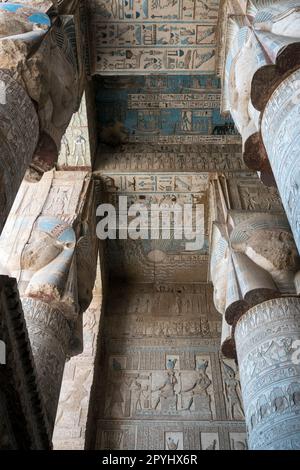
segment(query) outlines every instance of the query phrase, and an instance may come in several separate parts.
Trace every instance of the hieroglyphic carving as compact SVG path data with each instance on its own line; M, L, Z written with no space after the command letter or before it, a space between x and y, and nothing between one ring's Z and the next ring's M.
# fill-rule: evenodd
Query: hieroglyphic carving
M178 171L192 172L197 171L201 172L210 171L239 171L246 170L239 147L232 144L228 146L205 145L199 146L167 146L166 150L162 149L158 146L154 146L150 149L146 146L142 145L138 148L131 149L131 145L124 152L111 152L111 149L105 148L100 148L96 170L115 172L119 170L132 171L153 171L157 170L165 172Z
M222 363L222 373L224 388L224 393L226 401L227 412L229 419L243 419L244 415L242 401L240 386L240 382L239 378L238 369L234 361L224 360L223 358Z
M299 153L299 118L298 120L300 105L299 93L300 73L298 70L283 81L270 98L263 114L262 125L262 133L263 139L283 203L299 252L300 250L300 188Z
M239 451L248 449L247 441L247 437L246 433L242 433L230 432L229 434L230 438L231 450L239 450Z
M146 285L140 285L138 289L123 289L115 290L114 295L108 299L108 311L105 328L106 334L112 337L157 337L164 336L173 337L191 337L214 338L219 337L221 325L219 315L209 300L212 294L211 286L203 284L193 285L156 285L154 291Z
M85 433L89 408L94 369L94 363L96 356L97 342L101 312L101 305L102 301L100 275L98 270L98 276L93 293L93 300L88 310L84 313L83 322L83 338L84 348L81 354L70 359L65 366L63 379L55 425L53 439L54 448L57 450L70 449L83 450L85 447Z
M220 82L213 76L201 75L191 76L177 75L173 76L163 75L149 75L136 77L116 77L112 80L102 77L97 79L96 101L98 110L98 118L100 125L100 141L112 147L117 147L123 144L131 144L138 143L178 145L207 144L223 145L240 143L240 137L237 133L231 120L220 115L219 109L220 89Z
M241 209L247 211L266 211L283 212L283 208L280 196L276 187L267 187L253 174L251 178L247 175L234 175L226 174L231 205L231 209Z
M25 91L11 76L0 70L0 82L3 86L0 102L0 118L1 122L0 143L1 150L0 155L0 182L1 186L0 193L0 231L2 230L4 222L8 214L13 202L26 170L31 160L38 141L39 129L38 118L33 104Z
M99 416L97 441L93 445L97 448L105 448L108 430L115 437L122 435L118 449L163 449L170 450L183 449L230 448L230 440L228 432L244 432L242 415L238 415L236 404L232 402L234 410L232 418L227 412L221 373L222 362L219 357L220 321L212 303L212 288L205 284L166 284L125 286L121 284L111 291L106 308L104 322L105 351L97 390ZM182 326L199 317L208 330L196 332ZM164 320L165 328L158 329L152 335L150 326L140 332L134 333L135 324L144 322L148 325L160 325ZM225 422L222 428L216 423L217 419ZM168 324L177 324L177 329L168 328ZM213 323L217 327L213 332L212 328ZM234 382L231 392L238 382ZM197 425L192 424L197 417Z
M79 109L73 116L67 130L62 139L61 144L61 148L58 163L60 169L76 167L82 167L91 168L94 158L96 150L96 144L95 118L92 108L93 93L87 84L86 89L83 95Z
M148 229L148 238L133 240L129 238L125 240L119 237L107 240L107 253L110 263L109 269L113 275L120 275L119 269L115 269L116 264L120 265L120 259L123 267L122 275L131 278L138 279L138 282L152 282L156 281L184 282L188 279L193 279L198 282L205 281L206 276L208 245L208 173L194 174L189 173L180 175L176 174L132 174L112 173L96 173L99 182L98 187L99 193L97 198L100 203L111 203L118 213L120 196L126 196L128 208L132 203L141 203L149 210L148 215L153 208L151 204L162 204L174 212L175 204L182 206L186 203L191 203L194 208L197 203L199 208L203 209L198 218L200 230L204 229L204 243L193 251L186 250L186 240L184 235L180 238L174 236L174 217L172 217L170 235L162 238L161 225L159 228L159 237L152 240ZM118 235L121 227L117 222ZM203 268L202 272L199 268L199 263ZM172 268L176 266L176 271Z
M0 366L1 398L0 407L1 424L0 449L20 450L24 449L49 450L51 446L51 432L47 418L40 388L37 379L37 375L21 303L18 292L16 280L5 276L0 276L0 337L5 345L4 361Z
M287 297L267 301L249 310L238 322L235 334L245 413L249 436L249 448L254 449L299 449L300 444L299 407L300 376L299 365L292 358L294 350L293 342L299 339L300 329L299 315L300 311L300 299Z
M142 420L120 421L99 420L97 424L97 435L95 449L118 450L208 450L247 450L246 436L244 428L240 423L231 424L207 423L192 422L187 420L177 421L162 421L155 419L155 429L153 429L153 421Z
M124 1L116 3L111 0L93 0L91 7L93 21L92 25L96 44L95 45L93 61L93 73L110 74L135 73L165 71L196 71L214 72L215 44L215 27L218 9L218 0L209 0L195 4L189 0L169 2L165 1L154 2L146 0L142 2L134 1L129 5Z

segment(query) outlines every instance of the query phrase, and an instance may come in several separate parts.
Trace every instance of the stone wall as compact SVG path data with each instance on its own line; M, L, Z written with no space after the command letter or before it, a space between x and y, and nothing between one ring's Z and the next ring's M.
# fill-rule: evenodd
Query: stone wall
M94 437L95 441L91 446L97 449L168 449L172 450L221 449L246 449L247 445L241 404L238 374L234 361L225 360L219 355L220 343L221 318L214 308L212 301L212 287L207 284L195 284L185 285L171 284L161 285L141 285L116 287L109 294L104 323L102 356L98 360L97 382L95 389L94 405L98 410L97 432ZM95 422L89 425L95 429Z
M96 352L102 304L102 288L99 270L93 294L93 300L90 306L83 316L83 338L84 348L81 354L70 359L65 366L63 379L53 437L53 445L55 450L83 450L85 446L85 436L90 400L91 389L93 381Z

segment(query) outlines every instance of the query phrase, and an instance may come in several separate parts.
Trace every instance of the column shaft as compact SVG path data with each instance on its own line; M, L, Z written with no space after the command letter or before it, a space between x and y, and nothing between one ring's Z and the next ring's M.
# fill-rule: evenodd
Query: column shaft
M300 253L300 143L299 139L300 131L300 68L297 71L287 77L279 86L270 98L263 114L262 123L262 135L269 159L283 203L299 251Z
M238 321L235 331L235 337L245 414L249 437L249 448L255 450L277 450L300 449L300 366L297 354L295 341L300 339L300 299L291 297L266 301L252 308Z
M59 310L46 303L35 299L23 298L22 303L28 331L30 339L38 378L50 426L53 430L58 403L62 378L72 332L70 324Z

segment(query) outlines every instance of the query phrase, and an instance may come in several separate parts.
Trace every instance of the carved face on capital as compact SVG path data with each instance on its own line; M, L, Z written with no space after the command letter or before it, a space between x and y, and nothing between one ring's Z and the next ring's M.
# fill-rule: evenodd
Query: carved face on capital
M22 258L21 265L23 269L38 271L52 261L61 253L63 249L63 245L59 242L51 235L42 231L38 230L33 233L30 241L26 246L23 253Z
M283 37L286 36L288 37L299 38L300 24L300 11L298 10L299 4L297 1L293 2L286 0L281 0L281 1L272 6L270 6L266 9L259 11L254 20L255 29L259 31L271 32L276 35ZM262 19L266 18L266 12L268 18L272 18L267 21L262 21Z
M47 218L41 217L37 223L36 228L33 232L31 237L22 254L21 265L22 269L34 271L38 271L51 263L55 259L65 250L73 250L75 246L75 239L73 231L69 226L53 218Z
M250 250L253 257L257 256L257 264L265 264L266 269L269 265L270 270L287 271L296 271L299 267L299 257L292 233L287 231L262 230L252 234L248 241L248 248L246 248L246 253L250 255Z

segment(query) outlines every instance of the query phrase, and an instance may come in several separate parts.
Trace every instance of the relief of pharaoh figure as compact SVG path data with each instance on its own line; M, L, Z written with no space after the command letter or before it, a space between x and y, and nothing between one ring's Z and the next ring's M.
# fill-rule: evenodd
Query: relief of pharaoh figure
M244 413L242 407L242 403L240 387L240 383L236 375L237 375L234 369L227 364L223 361L224 380L225 388L225 393L229 418L230 420L237 419L244 419Z
M197 364L197 377L194 381L193 386L183 392L190 395L190 399L188 405L186 409L190 411L192 406L195 402L195 398L198 397L206 402L208 406L208 410L211 410L211 398L208 390L212 383L207 373L208 361L202 361ZM195 405L195 411L199 411L196 404Z
M165 400L173 398L176 402L176 409L177 407L177 396L176 387L178 384L178 382L174 368L176 363L176 359L169 359L167 365L167 371L165 375L163 383L157 387L152 390L152 393L159 392L156 400L154 403L153 409L156 410L159 404L164 405Z

